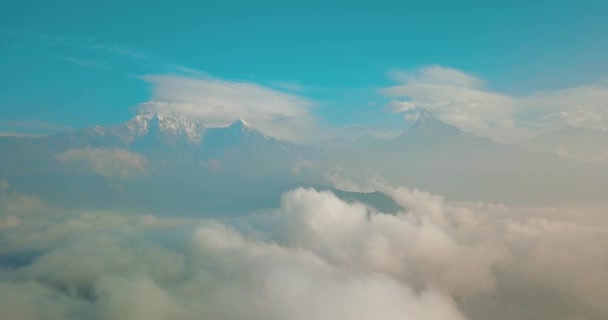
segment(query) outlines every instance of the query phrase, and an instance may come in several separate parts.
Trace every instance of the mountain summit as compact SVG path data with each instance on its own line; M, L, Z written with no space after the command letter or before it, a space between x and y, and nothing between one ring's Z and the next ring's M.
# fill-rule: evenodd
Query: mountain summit
M238 141L245 139L249 140L254 137L263 140L275 140L262 133L245 120L239 119L225 127L207 127L200 118L172 113L163 113L145 112L137 115L125 123L109 127L95 127L86 129L90 134L104 136L105 139L113 138L138 149L163 145L168 146L183 146L198 147L202 145L215 144L211 140L216 140L221 136L221 140Z
M168 140L184 140L190 143L200 143L205 131L205 126L199 119L192 117L170 113L157 113L145 112L138 115L126 123L114 127L114 131L120 134L128 134L128 139L132 141L147 135L153 135Z
M409 132L412 133L430 135L440 136L445 135L445 136L464 135L468 133L455 126L440 120L434 116L431 112L427 110L423 110L419 115L416 121L410 128Z
M253 127L250 123L244 120L240 119L238 119L231 124L227 127L226 127L230 132L243 134L254 135L260 136L268 138L268 137L258 130Z
M251 124L246 121L242 119L239 119L235 121L228 127L237 128L243 130L255 130Z
M397 138L399 140L429 140L453 143L474 143L489 142L490 140L462 130L454 125L445 122L437 118L429 111L425 109L420 114L417 119L411 127Z

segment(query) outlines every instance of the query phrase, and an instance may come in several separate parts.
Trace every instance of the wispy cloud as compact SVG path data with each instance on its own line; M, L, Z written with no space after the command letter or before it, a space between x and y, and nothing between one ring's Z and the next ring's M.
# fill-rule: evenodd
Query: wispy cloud
M90 60L78 58L70 56L54 56L52 57L58 60L68 62L84 68L90 68L109 69L111 68L104 63L97 61Z
M109 67L105 64L101 62L84 59L74 57L70 56L55 56L54 58L58 60L64 61L86 68L94 68L109 69Z
M94 51L99 51L132 59L139 60L144 60L151 59L154 55L142 51L131 48L127 46L106 43L98 39L90 37L80 37L68 35L51 35L37 32L28 31L24 32L25 36L35 41L48 45L69 48L73 48L86 49Z
M132 69L137 69L136 73L142 74L156 72L161 72L201 76L206 73L199 70L183 66L172 61L168 58L160 56L154 53L125 45L113 43L92 37L86 37L70 35L52 35L39 32L26 31L22 32L14 32L13 36L18 36L22 37L27 41L33 41L46 46L65 49L69 51L68 53L57 54L52 57L79 65L83 67L92 68L114 69L124 74L133 73ZM102 57L101 59L97 59L91 58L91 56ZM128 70L123 70L125 65L129 66ZM103 63L97 60L103 60Z

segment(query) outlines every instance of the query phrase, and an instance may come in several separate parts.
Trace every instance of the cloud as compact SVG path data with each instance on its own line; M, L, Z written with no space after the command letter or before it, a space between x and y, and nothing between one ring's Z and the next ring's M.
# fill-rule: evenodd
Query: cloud
M143 78L154 85L152 100L141 104L138 108L140 111L161 112L170 112L198 117L208 126L213 127L225 126L238 119L244 119L265 133L283 139L299 141L322 135L317 124L317 120L311 111L313 102L299 96L262 86L256 83L227 81L214 78L196 78L173 76L147 76Z
M284 195L283 208L277 218L279 222L279 238L290 247L303 248L311 250L332 264L344 267L355 266L368 272L386 274L420 290L427 287L442 288L451 293L469 292L492 286L490 267L500 256L500 250L490 255L472 244L463 245L453 238L432 221L428 221L418 215L436 214L431 210L441 205L428 197L421 199L427 206L420 213L412 211L395 216L374 212L360 204L349 204L328 192L319 192L309 189L298 189ZM468 270L471 277L465 277L464 270Z
M6 217L2 224L4 227L8 227L18 223L18 219L13 216L17 216L28 213L44 211L46 206L42 200L35 196L19 194L9 190L9 183L5 180L0 180L0 210Z
M525 99L525 106L533 110L541 109L543 119L550 123L562 124L608 130L608 97L608 85L596 84L592 84L569 88L554 92L537 93Z
M178 249L162 244L145 234L134 217L106 213L97 215L88 213L46 218L48 228L37 233L33 228L43 216L31 217L11 233L22 237L7 236L15 241L27 242L33 232L48 249L30 264L10 270L0 270L0 296L13 295L3 312L21 319L33 319L47 313L51 319L75 319L84 317L98 319L197 319L201 317L220 319L368 319L379 316L385 319L402 319L408 317L424 319L465 319L450 296L438 288L426 288L418 292L403 282L381 273L352 269L347 266L327 261L310 247L293 248L286 242L275 242L265 238L273 233L264 227L252 233L239 231L232 225L215 221L205 221L191 233L191 242ZM330 194L301 189L285 195L282 211L308 212L310 196L331 204L347 210L352 207ZM172 229L167 234L178 234ZM355 210L361 205L351 205Z
M480 88L484 86L484 82L476 76L467 74L456 69L443 67L441 66L435 65L419 69L416 73L411 73L400 71L393 71L391 74L391 78L402 83L417 82L450 86L465 88Z
M108 69L110 68L103 63L95 61L78 58L69 56L57 56L53 58L60 60L68 62L84 68L95 68Z
M71 298L37 282L31 281L22 283L6 282L0 282L0 307L3 311L3 317L10 319L32 320L41 319L57 320L76 319L80 309L86 308L87 302L80 300Z
M503 142L511 142L525 138L541 131L569 124L578 126L608 129L608 110L606 103L608 96L608 86L601 84L586 85L547 92L540 92L525 96L514 96L497 92L487 89L482 79L459 70L440 66L431 66L418 69L413 72L393 72L392 77L398 84L382 89L382 94L394 98L405 97L406 101L392 100L387 107L391 111L398 113L405 112L407 119L411 119L411 113L418 109L428 109L439 118L471 132Z
M392 97L406 97L409 107L404 110L397 108L389 108L396 112L405 112L417 109L427 109L440 119L472 132L497 139L503 140L502 135L519 135L519 128L515 127L512 121L513 115L512 107L515 101L510 97L486 90L482 80L458 70L436 66L422 68L413 73L398 73L392 77L401 83L382 90L383 94ZM394 105L400 101L395 101L390 104Z
M228 284L220 289L219 298L238 301L231 309L222 310L222 318L239 319L330 319L342 318L347 319L367 319L379 317L385 319L400 319L410 317L425 319L464 319L451 300L446 294L429 288L418 294L405 284L380 273L360 271L325 261L315 254L314 250L306 246L295 247L280 241L278 245L271 242L248 240L240 232L220 224L211 224L197 230L196 239L204 253L210 257L218 270L224 270ZM290 201L291 195L287 195L286 201ZM236 282L228 279L242 279Z
M369 186L387 194L403 208L396 214L381 213L362 204L341 199L330 192L299 188L284 194L279 208L249 216L209 220L186 219L119 212L51 210L20 215L21 223L0 233L0 261L4 267L0 269L0 305L5 315L20 319L201 319L411 319L539 319L539 314L548 319L602 319L608 312L603 303L607 288L608 252L601 244L608 240L605 216L580 208L515 208L498 204L449 202L442 197L419 190L392 186L375 179ZM496 268L507 271L520 292L544 292L541 298L523 301L496 282ZM557 292L568 292L586 302L580 304ZM527 278L553 289L536 290ZM604 313L593 313L585 303L599 308ZM8 185L3 184L4 194L8 193ZM9 214L0 210L0 219ZM478 310L469 314L471 305ZM0 205L12 200L0 199Z
M115 44L104 43L95 38L87 37L81 37L70 35L53 35L28 31L22 34L27 38L48 45L60 47L85 49L93 51L99 51L135 60L147 60L151 59L151 55L129 47Z
M393 100L388 103L386 107L388 111L395 113L400 113L405 112L416 109L416 105L412 103L405 101L404 101Z
M147 162L144 156L121 149L84 148L86 149L71 149L56 155L55 159L64 163L81 165L84 170L96 173L108 179L114 179L116 178L125 179L146 174L146 166Z

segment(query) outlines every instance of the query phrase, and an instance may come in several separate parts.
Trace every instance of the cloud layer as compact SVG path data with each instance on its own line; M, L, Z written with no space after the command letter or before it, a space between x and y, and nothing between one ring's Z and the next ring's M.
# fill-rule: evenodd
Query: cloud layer
M4 223L0 239L0 305L4 315L12 319L204 319L479 319L491 317L498 319L601 319L601 310L608 285L608 252L601 244L608 240L606 225L586 211L544 208L514 208L482 203L448 203L441 197L417 190L375 183L374 187L391 196L403 209L398 214L384 214L360 203L343 201L332 193L300 188L284 194L280 208L253 215L221 220L203 220L100 211L76 212L50 208L38 201L33 208L31 199L10 192L4 182L0 200L2 221L18 219L19 223ZM504 290L497 278L496 269L504 270L515 279L532 279L547 288L550 305L518 302L518 295ZM566 292L582 298L579 304L560 298L559 292ZM522 292L537 290L526 281L519 285Z

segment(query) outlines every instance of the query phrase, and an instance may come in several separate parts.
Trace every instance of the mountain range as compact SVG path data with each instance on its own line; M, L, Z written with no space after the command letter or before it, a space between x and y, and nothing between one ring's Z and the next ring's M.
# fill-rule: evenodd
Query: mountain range
M168 206L167 210L186 211L206 210L233 211L246 207L247 202L265 201L269 193L296 183L294 172L300 173L307 168L302 166L304 159L313 159L318 156L313 148L278 140L262 133L243 120L238 120L224 128L208 128L198 120L174 114L144 113L136 116L128 122L110 127L95 126L71 132L65 132L45 137L0 137L0 178L8 181L15 190L40 195L47 201L63 206L108 206L141 205L143 209ZM237 192L243 198L240 204L231 197ZM308 182L307 178L296 181Z
M603 199L602 192L607 176L605 167L596 163L583 163L534 148L500 144L464 131L439 119L424 111L414 124L397 137L386 140L367 137L347 143L343 142L314 147L282 141L264 134L245 121L240 119L225 127L208 127L200 120L178 114L141 113L125 123L107 127L96 126L44 137L0 137L0 179L7 180L15 191L38 195L50 203L70 207L128 207L139 210L159 210L175 212L237 212L254 207L264 208L277 205L281 192L293 187L310 185L332 187L328 177L343 173L363 185L370 176L379 176L389 183L416 187L443 194L454 199L527 202L531 201L542 202L559 195L563 200L580 199Z
M422 112L416 121L399 135L391 139L385 140L368 137L348 143L339 143L327 149L334 151L326 155L328 165L339 166L340 170L347 172L350 178L358 176L361 181L374 174L395 185L408 185L441 194L453 199L542 204L549 202L562 201L566 203L577 201L584 202L604 202L608 175L608 166L604 163L579 161L570 157L566 157L536 146L520 144L504 144L495 142L487 138L477 136L438 119L428 112ZM552 141L560 141L559 137Z

